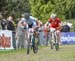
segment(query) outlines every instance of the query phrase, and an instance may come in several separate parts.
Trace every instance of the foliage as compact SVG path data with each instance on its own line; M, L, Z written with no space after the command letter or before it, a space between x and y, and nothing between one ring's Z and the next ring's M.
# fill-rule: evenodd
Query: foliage
M5 16L6 17L9 15L13 15L15 17L19 17L22 13L27 12L31 13L34 17L36 17L44 22L46 22L52 13L56 13L59 18L60 16L61 20L67 19L71 19L75 18L75 13L74 15L75 11L75 0L0 0L0 12L2 12Z
M29 0L4 0L6 1L1 0L1 5L0 3L1 7L2 10L0 10L5 16L12 15L15 17L19 17L22 13L26 12L30 12L30 9Z
M52 13L56 13L58 17L60 17L62 20L67 19L75 18L75 13L74 15L75 9L75 4L74 0L31 0L29 1L31 5L31 11L32 15L36 17L41 19L42 21L46 22Z

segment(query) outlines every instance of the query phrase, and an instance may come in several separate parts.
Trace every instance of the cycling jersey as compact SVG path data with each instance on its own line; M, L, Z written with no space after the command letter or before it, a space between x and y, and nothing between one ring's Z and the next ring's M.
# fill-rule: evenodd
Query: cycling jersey
M29 28L33 28L32 27L37 25L35 20L34 20L30 18L26 21L27 23Z
M48 22L50 23L50 26L48 27L55 28L59 27L59 23L61 23L60 19L58 18L54 18L56 19L49 18Z

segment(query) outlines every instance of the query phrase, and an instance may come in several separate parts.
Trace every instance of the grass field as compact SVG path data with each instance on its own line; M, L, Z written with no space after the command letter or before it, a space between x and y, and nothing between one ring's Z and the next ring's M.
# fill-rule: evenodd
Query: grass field
M75 45L63 45L61 49L59 51L55 51L55 49L51 50L50 47L46 47L44 46L39 48L39 50L37 54L34 54L32 50L31 50L29 55L26 54L26 49L22 49L9 51L0 51L0 61L75 61Z

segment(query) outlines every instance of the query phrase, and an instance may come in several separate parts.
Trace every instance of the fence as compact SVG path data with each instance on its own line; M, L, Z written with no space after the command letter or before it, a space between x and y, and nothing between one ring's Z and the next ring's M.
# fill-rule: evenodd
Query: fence
M15 33L12 33L12 31L6 30L0 30L0 49L12 49L16 48L16 42L15 37ZM75 44L75 32L68 32L64 33L66 32L61 32L61 42L64 44ZM47 43L50 39L50 35L48 35L48 39L49 37L48 41L44 33L44 32L40 32L39 37L40 43L39 41L40 45L49 44ZM48 32L48 34L49 34L49 33Z

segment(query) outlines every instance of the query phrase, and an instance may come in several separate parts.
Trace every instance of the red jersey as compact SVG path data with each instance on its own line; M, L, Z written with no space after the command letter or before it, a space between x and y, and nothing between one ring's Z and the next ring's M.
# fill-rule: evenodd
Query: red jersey
M58 18L54 18L56 19L49 18L48 23L49 21L50 25L49 27L55 28L59 27L59 23L61 23L60 19Z

